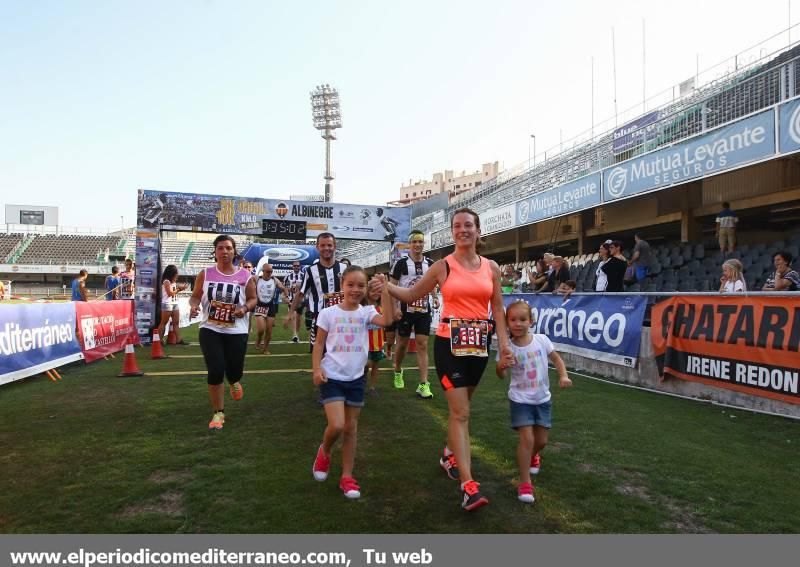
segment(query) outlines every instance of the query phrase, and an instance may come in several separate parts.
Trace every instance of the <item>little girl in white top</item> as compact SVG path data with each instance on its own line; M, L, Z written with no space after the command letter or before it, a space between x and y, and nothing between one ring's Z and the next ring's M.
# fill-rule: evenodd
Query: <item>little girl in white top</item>
M542 334L532 334L530 330L532 319L530 306L522 300L508 305L506 316L514 359L511 369L511 380L508 394L510 402L511 425L519 434L517 457L520 475L518 498L521 502L534 503L534 492L530 474L537 474L540 466L539 452L547 445L548 432L551 427L551 394L549 388L548 359L552 362L559 375L559 386L563 388L572 386L563 362L547 336ZM505 378L509 366L502 363L498 357L496 372L499 378Z
M340 303L323 309L318 315L317 322L318 329L312 353L313 381L319 388L327 420L327 425L312 468L315 480L324 482L329 472L332 446L342 436L342 475L339 485L345 496L352 499L360 498L360 487L352 476L357 442L357 423L364 400L366 379L365 372L369 349L368 338L368 325L387 326L392 323L393 303L384 285L381 297L382 314L378 313L374 305L361 305L367 293L367 275L361 267L351 266L343 271L341 285L343 297ZM375 279L385 284L385 277L379 274Z

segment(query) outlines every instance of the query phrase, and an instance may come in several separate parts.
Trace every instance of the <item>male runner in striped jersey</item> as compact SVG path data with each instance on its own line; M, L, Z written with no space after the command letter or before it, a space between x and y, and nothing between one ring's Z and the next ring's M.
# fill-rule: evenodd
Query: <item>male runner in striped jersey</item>
M410 336L413 330L417 347L417 356L420 378L420 382L416 390L417 397L430 400L433 396L428 379L428 338L432 320L430 298L426 295L409 305L398 302L403 316L397 324L397 333L399 337L394 359L394 387L400 389L404 387L402 363L407 350ZM412 230L409 235L410 247L408 257L399 259L395 264L390 277L391 282L405 288L411 287L420 280L434 262L422 254L424 246L424 234L418 230ZM433 308L438 309L438 298L433 294Z
M316 319L319 313L324 308L339 303L341 296L341 275L347 266L335 260L336 244L335 237L330 233L322 233L317 236L316 247L320 256L319 261L312 265L305 268L302 283L292 302L292 309L297 310L304 298L308 298L308 308L312 315L313 321L309 335L310 348L313 349L316 333Z
M303 307L302 303L295 311L292 307L294 296L301 287L303 279L303 272L299 261L292 262L292 270L289 274L285 276L283 284L288 291L288 303L290 319L293 329L294 335L291 342L299 343L300 315L302 315Z

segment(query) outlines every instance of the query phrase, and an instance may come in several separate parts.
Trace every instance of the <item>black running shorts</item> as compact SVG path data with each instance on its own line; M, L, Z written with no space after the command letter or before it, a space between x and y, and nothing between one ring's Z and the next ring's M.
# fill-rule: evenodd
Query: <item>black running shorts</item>
M436 336L434 343L434 359L437 376L444 390L449 390L455 388L472 387L477 386L488 363L488 357L468 356L455 357L451 352L449 339Z

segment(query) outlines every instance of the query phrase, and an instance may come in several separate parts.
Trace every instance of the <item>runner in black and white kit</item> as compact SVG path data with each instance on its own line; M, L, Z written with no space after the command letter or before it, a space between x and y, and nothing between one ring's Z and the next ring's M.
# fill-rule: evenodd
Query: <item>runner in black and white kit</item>
M335 237L329 233L321 233L317 238L316 246L320 256L318 263L305 267L302 284L298 292L294 297L291 306L295 311L304 299L308 299L308 307L313 319L309 335L310 346L313 350L316 332L316 319L319 313L324 308L339 303L341 298L341 275L346 268L345 264L335 261L336 244Z
M411 304L399 303L401 318L397 325L399 339L394 358L394 386L399 389L404 387L402 363L408 348L409 339L413 331L417 347L417 359L420 377L420 381L416 391L417 396L424 399L429 399L433 397L428 380L428 337L430 333L432 318L430 297L426 295ZM422 255L424 244L424 234L417 230L412 230L409 235L410 248L408 256L400 259L395 263L390 276L390 282L405 288L412 288L424 275L435 261ZM438 309L438 299L433 295L433 308Z
M273 268L268 262L262 265L262 273L256 280L256 292L258 301L254 311L257 327L257 332L255 348L260 349L266 354L270 354L268 348L271 339L274 322L278 307L279 289L286 296L287 290L277 277L273 277Z
M284 323L284 328L291 322L294 334L291 342L299 343L300 315L302 315L304 307L302 303L295 311L292 307L294 296L301 287L303 279L303 272L299 261L292 262L292 271L284 277L283 283L288 292L288 304L290 318Z

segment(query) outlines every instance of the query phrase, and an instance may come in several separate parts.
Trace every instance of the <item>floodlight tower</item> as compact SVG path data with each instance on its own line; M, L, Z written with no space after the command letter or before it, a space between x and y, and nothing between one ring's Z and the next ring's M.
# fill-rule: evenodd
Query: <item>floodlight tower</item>
M333 178L331 167L330 145L332 140L336 140L335 130L342 127L338 90L325 83L316 87L310 94L314 127L322 133L322 138L326 141L325 164L325 201L329 202L331 198L331 182Z

